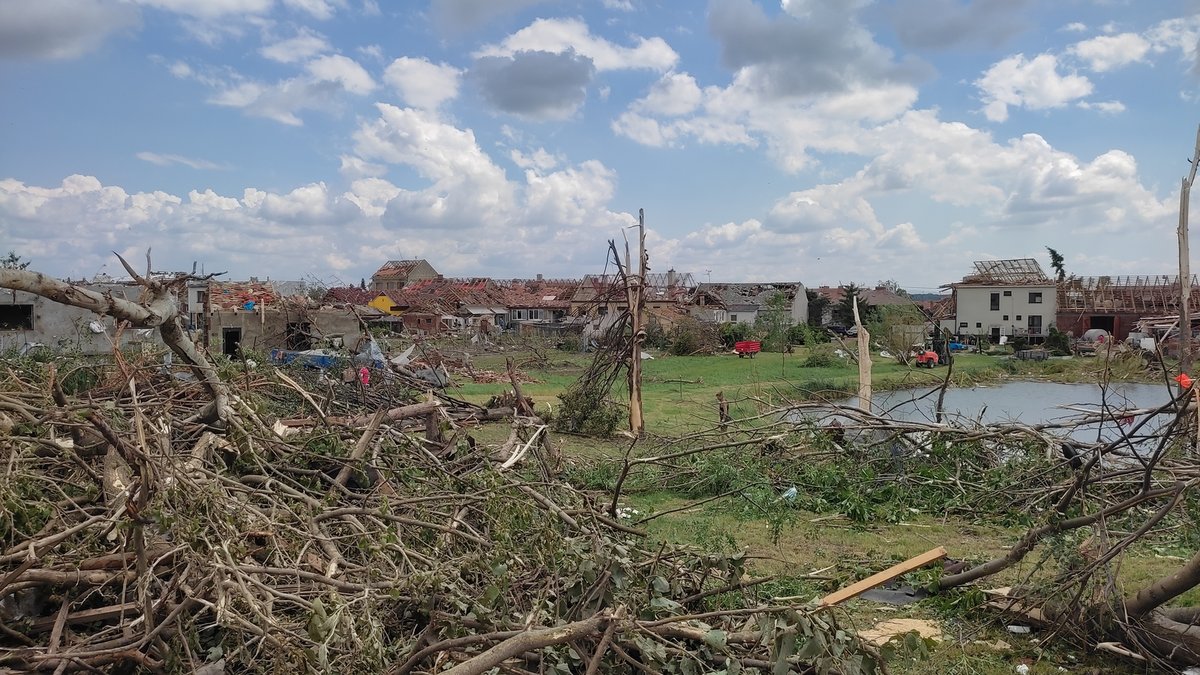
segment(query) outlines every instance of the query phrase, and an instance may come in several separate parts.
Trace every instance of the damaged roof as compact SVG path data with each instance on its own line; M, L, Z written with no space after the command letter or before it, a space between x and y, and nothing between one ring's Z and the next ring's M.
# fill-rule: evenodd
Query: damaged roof
M423 264L429 265L425 259L413 259L411 260L391 260L386 262L377 270L373 276L376 279L407 279L412 271Z
M1036 260L1031 258L974 261L975 272L966 276L961 280L960 284L1017 285L1041 284L1050 285L1054 282L1047 277Z
M525 280L515 279L499 283L503 301L508 308L562 309L567 309L574 294L580 283L578 280Z
M804 286L798 282L772 282L768 283L702 283L697 286L696 293L702 294L722 305L729 311L753 311L767 304L768 300L777 293L782 293L790 300L794 300L797 294L804 292Z

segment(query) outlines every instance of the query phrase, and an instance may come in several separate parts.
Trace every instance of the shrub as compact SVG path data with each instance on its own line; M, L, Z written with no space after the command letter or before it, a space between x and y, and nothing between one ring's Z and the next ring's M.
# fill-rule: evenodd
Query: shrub
M812 354L802 363L802 367L811 368L819 368L838 367L844 364L842 360L831 354L821 352L817 352Z
M719 331L720 339L723 346L728 349L732 349L736 342L749 339L752 329L749 324L741 322L722 323Z
M559 395L560 405L554 417L553 425L556 430L583 434L593 436L609 436L624 418L624 411L613 402L588 392L567 391Z

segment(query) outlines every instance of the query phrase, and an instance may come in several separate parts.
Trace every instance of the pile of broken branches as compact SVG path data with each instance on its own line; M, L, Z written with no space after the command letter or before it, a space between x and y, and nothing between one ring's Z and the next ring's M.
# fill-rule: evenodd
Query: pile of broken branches
M224 382L229 408L219 421L210 417L211 386L165 370L156 358L119 355L84 379L64 365L10 360L0 370L0 672L69 671L130 667L157 672L415 672L482 673L499 666L504 672L699 672L753 668L806 672L810 665L866 674L882 667L875 653L822 614L767 602L745 584L740 560L690 550L645 546L640 532L608 514L585 493L476 443L438 399L363 412L330 409L325 393L279 371L265 370ZM308 424L279 425L278 414L299 415L307 409Z

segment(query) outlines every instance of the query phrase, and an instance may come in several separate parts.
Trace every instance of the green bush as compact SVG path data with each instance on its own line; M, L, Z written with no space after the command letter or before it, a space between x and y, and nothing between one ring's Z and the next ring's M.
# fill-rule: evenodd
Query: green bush
M749 324L741 322L723 323L720 328L720 337L722 345L728 349L732 349L736 342L749 339L752 333L752 328Z
M802 367L811 368L819 368L838 367L843 365L843 361L834 355L822 352L816 352L807 357L802 364Z
M567 391L559 395L560 404L552 423L556 430L602 437L611 435L625 417L624 410L611 401L586 392Z
M1044 346L1056 356L1063 356L1070 355L1071 351L1071 345L1069 336L1055 327L1051 326Z

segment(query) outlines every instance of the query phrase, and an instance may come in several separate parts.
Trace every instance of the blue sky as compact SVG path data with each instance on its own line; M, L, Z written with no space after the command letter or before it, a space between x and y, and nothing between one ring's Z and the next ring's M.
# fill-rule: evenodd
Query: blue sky
M12 248L46 273L77 278L115 269L113 250L140 260L151 247L156 269L228 270L231 278L264 277L355 283L389 258L424 257L446 275L575 277L604 268L605 246L645 208L652 269L676 268L713 281L798 280L809 286L894 279L911 290L929 290L967 274L972 260L1032 256L1047 264L1047 245L1064 253L1068 271L1083 275L1172 273L1179 194L1200 121L1200 3L1196 0L711 0L707 2L482 0L0 0L0 253Z

